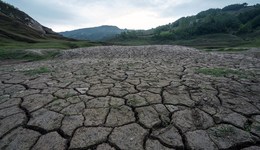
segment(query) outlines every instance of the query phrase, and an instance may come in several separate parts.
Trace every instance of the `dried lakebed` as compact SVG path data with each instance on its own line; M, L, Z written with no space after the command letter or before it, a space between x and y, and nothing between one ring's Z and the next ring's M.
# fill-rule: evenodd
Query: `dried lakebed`
M115 150L121 149L132 150L139 150L202 149L212 150L219 149L236 149L251 150L260 149L260 63L257 51L250 51L238 53L230 53L202 52L192 48L165 45L167 46L145 46L133 47L111 46L69 50L65 51L55 60L2 65L0 69L0 149L30 149L34 150L61 149L82 149Z

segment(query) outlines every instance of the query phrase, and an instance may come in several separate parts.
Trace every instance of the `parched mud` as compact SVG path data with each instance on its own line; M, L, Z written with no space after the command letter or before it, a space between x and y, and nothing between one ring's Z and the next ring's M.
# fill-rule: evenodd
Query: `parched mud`
M260 149L260 62L257 50L240 53L214 53L202 52L192 48L166 45L164 46L138 46L134 47L112 46L75 49L65 51L55 60L2 65L0 69L0 149L82 149L115 150L123 149L130 150L140 150L201 149L209 150L213 149L241 149L245 150ZM47 68L43 71L36 71L40 68Z

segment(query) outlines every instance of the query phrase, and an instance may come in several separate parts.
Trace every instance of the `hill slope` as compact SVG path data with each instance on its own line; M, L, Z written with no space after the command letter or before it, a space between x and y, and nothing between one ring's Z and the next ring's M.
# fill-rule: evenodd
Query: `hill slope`
M102 45L99 43L95 43L87 41L80 41L63 37L63 36L42 25L25 13L19 10L13 6L4 2L0 0L0 60L15 59L30 60L49 59L59 54L59 50L53 50L54 49L64 49L81 47L85 47L97 45ZM37 53L33 51L28 51L25 49L49 49L53 49L46 51L41 51Z
M37 40L52 39L64 39L62 36L48 28L42 25L25 13L19 10L13 6L6 3L0 0L0 40L9 40L27 42L37 42Z
M219 45L228 46L234 46L237 44L245 44L255 41L260 47L260 41L259 43L260 35L260 5L249 6L248 7L246 3L242 4L236 4L227 6L221 9L211 9L201 12L196 15L187 17L183 17L172 23L165 25L146 31L129 31L125 32L118 36L114 39L109 41L115 43L131 45L154 44L178 44L191 46L202 45L208 46L210 47L219 44ZM206 41L210 40L210 42Z
M19 10L13 6L0 0L0 59L5 58L13 58L13 56L21 55L21 50L33 48L47 49L48 48L63 49L70 48L85 47L95 45L100 45L100 43L95 43L87 41L80 41L72 39L67 38L53 31L49 28L42 25L24 12ZM9 50L20 50L15 52Z
M79 29L70 31L63 32L59 33L66 37L71 38L82 40L98 41L102 41L107 40L113 38L117 35L123 32L124 30L117 28L119 27L113 26L109 26L106 25L102 26L90 28Z

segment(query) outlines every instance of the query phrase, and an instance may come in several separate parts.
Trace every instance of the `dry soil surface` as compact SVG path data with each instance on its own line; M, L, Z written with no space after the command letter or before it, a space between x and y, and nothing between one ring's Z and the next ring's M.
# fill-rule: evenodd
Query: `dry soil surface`
M133 47L111 46L76 49L64 51L58 58L54 60L3 65L0 66L0 150L24 150L28 149L37 150L62 149L139 150L202 149L208 150L223 149L232 149L255 150L260 149L260 65L259 54L257 50L237 53L230 53L202 52L192 48L176 46L145 46Z

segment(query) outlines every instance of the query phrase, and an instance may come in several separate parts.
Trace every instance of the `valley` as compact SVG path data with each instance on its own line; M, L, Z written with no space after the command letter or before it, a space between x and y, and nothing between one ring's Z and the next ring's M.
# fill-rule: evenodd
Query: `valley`
M139 30L121 29L115 26L106 25L57 33L42 25L31 17L17 8L0 0L0 150L57 150L79 150L83 149L94 150L219 150L260 150L260 47L259 4L250 6L245 3L230 5L220 9L210 9L188 17L183 17L172 23L147 30Z

